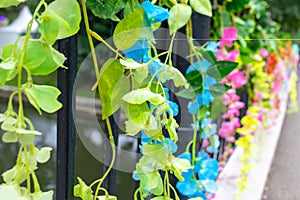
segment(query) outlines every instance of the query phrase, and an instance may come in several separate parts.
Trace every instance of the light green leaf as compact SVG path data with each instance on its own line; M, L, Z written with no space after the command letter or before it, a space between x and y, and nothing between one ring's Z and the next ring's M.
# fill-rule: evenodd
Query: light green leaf
M173 67L168 67L166 71L161 72L160 77L159 77L161 82L164 83L168 80L171 79L173 80L176 87L185 86L186 88L188 87L188 83L184 76L183 75L177 68Z
M166 149L161 145L155 144L145 144L142 146L142 150L143 154L144 155L155 160L159 163L165 166L168 166L170 164L169 161Z
M4 121L5 120L7 116L4 114L0 113L0 123Z
M146 64L141 64L137 62L130 58L126 60L120 59L120 63L125 67L123 68L130 69L137 69L142 68L148 65Z
M47 75L51 73L61 66L62 67L64 62L66 59L64 55L60 53L55 49L48 44L41 40L29 40L29 41L25 55L24 60L24 64L30 71L33 75Z
M6 183L11 183L14 179L17 173L16 167L13 167L13 168L6 171L2 174L3 179L5 182Z
M226 107L223 102L222 97L222 95L221 95L217 97L213 100L211 108L211 116L212 120L216 119L220 116L226 112Z
M25 86L24 89L25 93L28 98L30 102L34 107L38 106L38 107L46 112L50 113L54 113L62 107L61 103L57 101L57 97L62 93L55 87L46 85L32 85L32 87L28 86Z
M99 199L97 200L117 200L117 197L115 196L109 195L107 196L104 195L96 197Z
M51 45L53 45L55 42L57 40L60 28L60 24L64 22L65 21L60 22L60 17L50 10L47 9L46 11L42 13L40 17L38 18L39 24L39 25L38 29L41 34L41 38ZM64 24L62 25L69 26L68 24Z
M19 128L15 131L19 134L28 134L41 135L42 133L38 131L34 130L19 129Z
M122 103L121 97L123 96L129 91L130 87L130 82L128 78L124 76L124 69L119 60L115 59L108 59L110 60L106 61L101 69L100 74L99 85L98 85L100 89L100 96L102 103L102 119L106 119L116 111L118 110Z
M197 12L203 15L205 15L209 17L212 17L212 6L210 0L190 0L190 4L193 9Z
M50 158L51 153L52 149L51 147L42 147L44 148L40 149L36 157L36 158L39 163L46 163Z
M2 137L2 141L6 143L14 143L18 141L18 136L16 132L5 132Z
M157 94L152 92L148 89L146 88L142 88L144 89L140 89L134 90L126 94L122 99L127 102L131 104L141 104L147 101L148 101L153 104L156 105L163 103L166 100L159 94Z
M143 66L145 67L136 69L136 72L134 74L134 80L139 84L141 84L148 76L148 66Z
M24 135L19 135L19 143L23 145L28 145L33 144L35 136L33 135L35 134L22 134Z
M52 200L53 198L53 191L41 192L42 191L35 193L31 195L32 199L33 200Z
M195 91L192 87L187 88L189 89L185 89L185 88L180 90L180 91L176 93L176 96L188 99L194 99L197 95Z
M131 1L127 1L124 8L123 13L125 18L127 16L135 10L140 8L141 6L138 0L129 0Z
M179 126L174 118L169 118L168 121L169 122L165 125L167 130L168 130L169 136L170 134L170 139L171 139L176 142L178 140L178 136L176 130L176 128L180 127Z
M28 1L26 0L1 0L0 3L0 8L4 8L12 6L16 6L20 4L21 3Z
M53 19L49 21L43 19L43 23L45 23L45 25L42 29L46 27L46 26L50 26L52 27L56 25L59 21L59 30L57 35L57 39L61 39L72 36L78 32L80 27L81 15L80 7L77 1L78 0L56 0L49 4L45 12L47 17L48 13L46 12L50 11L49 15L53 16ZM49 37L49 33L48 35L44 35L49 39L46 40L53 41L53 36ZM41 31L46 33L46 30ZM55 32L54 35L56 35Z
M172 34L177 30L183 27L188 21L191 18L192 10L190 6L182 4L176 4L170 9L169 14L170 12L170 16L168 19L168 23L170 30L170 34Z
M10 185L1 185L0 188L0 195L1 199L6 200L10 199L13 200L29 200L26 198L21 196L20 192L19 191L16 186Z
M143 16L144 18L144 10L145 9L141 8L137 10L136 10L120 21L117 25L114 31L113 38L114 43L117 48L121 50L124 50L129 48L130 47L138 40L142 33L143 21L144 21Z
M9 80L11 75L13 74L15 70L13 69L9 69L11 70L4 69L0 67L0 85L3 87L8 80Z
M136 123L133 119L130 119L125 122L126 130L126 135L133 136L134 136L145 127L141 125Z
M79 197L83 199L84 200L92 200L93 198L92 190L90 189L80 177L77 177L77 179L79 183L75 186L74 187L74 195L75 197Z
M8 60L9 61L4 61L0 63L0 68L7 70L9 70L13 69L16 65L16 61Z
M2 53L1 58L4 60L9 60L9 58L15 60L21 56L21 51L22 51L20 47L14 44L9 44L2 47Z

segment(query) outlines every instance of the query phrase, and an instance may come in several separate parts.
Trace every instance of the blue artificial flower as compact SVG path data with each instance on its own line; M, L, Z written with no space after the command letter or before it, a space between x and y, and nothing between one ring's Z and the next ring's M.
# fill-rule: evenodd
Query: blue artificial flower
M163 67L168 67L168 65L164 65L164 63L163 63L158 59L154 59L151 57L146 56L146 57L143 58L143 63L147 63L147 62L151 61L151 62L148 68L148 72L152 75L153 75L159 70L163 71L160 69ZM155 79L158 79L160 75L161 72L158 72L155 77L157 78Z
M205 48L206 50L211 51L214 53L215 53L219 46L220 42L209 42Z
M177 116L179 111L178 104L172 101L170 101L169 88L164 87L164 91L166 95L167 102L171 109L173 113L173 116ZM169 112L168 110L167 112Z
M127 58L131 58L137 62L143 60L143 59L148 53L149 48L148 43L145 39L139 39L134 45L127 49L122 51L125 53L125 54Z
M215 159L209 158L207 154L203 151L200 151L197 156L194 168L190 169L186 172L181 172L184 179L183 181L179 181L176 185L177 188L180 193L189 198L201 197L205 200L207 199L205 193L211 194L216 192L218 188L217 184L216 184L215 180L218 174L218 163ZM178 156L178 158L185 159L191 163L191 152L186 152ZM197 179L198 176L198 181Z
M146 13L147 17L152 24L157 22L161 22L165 20L166 19L168 19L170 15L167 9L161 7L156 5L153 5L150 1L146 1L142 3L142 7L143 7Z
M218 148L220 145L220 143L219 136L215 134L216 135L212 135L208 137L209 143L210 143L208 147L205 149L210 153L216 153L218 152Z
M171 153L175 153L177 151L178 147L174 141L169 138L164 138L166 139L162 142L154 139L149 138L145 133L142 129L141 134L141 144L143 144L139 146L141 154L142 152L142 145L145 144L151 143L152 144L157 144L162 145L162 143L167 153L169 153L169 149L171 152Z
M295 56L299 54L299 45L298 44L294 44L292 45L293 53Z
M214 99L209 90L209 89L212 85L217 84L217 83L216 79L210 76L206 75L206 73L205 73L207 70L211 65L211 63L210 62L206 60L202 60L201 62L195 62L193 65L189 66L187 70L186 69L186 74L190 73L192 71L198 71L202 74L203 78L203 82L204 88L203 90L197 97L194 101L189 103L188 105L188 109L191 114L195 114L202 105L206 105L210 104L213 100Z

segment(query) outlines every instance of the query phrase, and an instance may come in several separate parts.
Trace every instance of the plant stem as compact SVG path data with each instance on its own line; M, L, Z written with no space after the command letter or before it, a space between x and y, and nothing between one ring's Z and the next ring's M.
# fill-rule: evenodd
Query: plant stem
M196 117L194 113L192 116L193 119L194 129L193 135L194 133L193 138L192 153L192 166L194 166L195 162L196 154L196 150L197 138L197 134L196 121Z
M112 150L112 159L109 167L105 173L100 180L98 184L97 188L95 192L94 199L95 200L97 199L98 193L101 188L101 186L103 182L108 175L111 170L113 167L115 160L116 155L114 139L111 127L109 118L107 118L106 121L106 125L108 130L109 138Z

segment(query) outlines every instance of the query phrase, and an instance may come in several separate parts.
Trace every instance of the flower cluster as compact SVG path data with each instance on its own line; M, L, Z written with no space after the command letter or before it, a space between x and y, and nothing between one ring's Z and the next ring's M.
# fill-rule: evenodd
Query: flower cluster
M193 198L200 197L204 200L208 197L213 195L219 189L215 181L218 174L218 162L214 159L210 158L204 151L200 151L195 159L194 168L182 173L184 180L177 183L176 186L179 192L185 196L189 198ZM185 152L179 156L179 158L186 159L192 164L192 156L190 152Z

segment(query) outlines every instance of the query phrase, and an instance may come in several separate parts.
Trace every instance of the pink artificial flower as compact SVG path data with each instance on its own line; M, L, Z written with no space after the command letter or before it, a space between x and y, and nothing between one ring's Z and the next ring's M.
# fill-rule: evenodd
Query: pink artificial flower
M230 28L226 28L223 30L222 39L220 41L220 48L223 48L225 44L226 45L229 47L232 47L232 42L235 40L237 40L237 29L234 27L228 27Z
M234 70L233 70L230 74L226 76L226 80L227 79L231 82L230 85L234 88L240 88L248 82L248 81L247 77L245 77L243 72L236 69Z
M209 146L210 144L210 142L206 139L204 139L202 143L202 146L205 148Z
M218 49L218 51L217 49L215 53L216 57L216 58L218 61L225 60L233 62L235 62L235 61L239 55L240 54L239 50L233 50L229 52L228 52L224 49Z
M267 57L269 53L268 52L265 48L263 48L259 51L261 52L259 53L261 57L266 58Z

